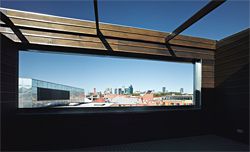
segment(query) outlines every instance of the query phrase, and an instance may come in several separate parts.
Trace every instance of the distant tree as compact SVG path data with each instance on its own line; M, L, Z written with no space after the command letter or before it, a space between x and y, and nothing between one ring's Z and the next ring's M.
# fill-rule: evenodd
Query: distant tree
M134 93L131 95L136 96L140 96L140 94L138 93Z
M162 93L154 93L154 97L163 97L163 96L175 94L176 95L181 95L181 93L179 92L169 92L165 93L161 92Z

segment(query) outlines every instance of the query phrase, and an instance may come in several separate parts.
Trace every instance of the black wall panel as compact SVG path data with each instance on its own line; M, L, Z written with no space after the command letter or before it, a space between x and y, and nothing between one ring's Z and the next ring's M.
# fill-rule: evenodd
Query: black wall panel
M215 57L215 73L216 95L216 104L217 134L232 138L249 144L249 33L249 29L248 29L233 35L222 40L217 43L217 49Z
M54 89L42 88L38 87L37 90L37 99L38 101L47 100L69 100L70 98L70 91L60 90Z

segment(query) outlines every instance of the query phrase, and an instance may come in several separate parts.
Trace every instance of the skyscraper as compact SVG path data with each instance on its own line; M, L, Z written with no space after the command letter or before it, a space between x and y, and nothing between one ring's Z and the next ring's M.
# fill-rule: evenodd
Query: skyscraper
M131 84L129 87L129 94L133 94L133 86Z
M104 92L104 94L112 94L112 88L106 88Z
M162 93L166 93L166 87L162 87Z
M125 90L124 94L130 94L130 88L125 88Z
M184 89L182 88L180 88L180 93L183 94L184 93Z
M116 87L114 90L114 94L118 94L118 91Z
M119 88L118 90L118 94L122 94L122 88Z

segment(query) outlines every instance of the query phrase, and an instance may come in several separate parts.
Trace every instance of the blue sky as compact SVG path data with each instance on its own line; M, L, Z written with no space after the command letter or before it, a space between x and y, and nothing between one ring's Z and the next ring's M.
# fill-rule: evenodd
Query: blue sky
M189 63L166 62L160 61L147 60L135 59L92 56L82 55L80 56L76 55L43 53L31 52L21 52L19 62L19 75L22 77L29 77L52 82L69 85L85 89L86 92L91 91L95 88L99 91L103 91L107 88L117 88L119 87L133 85L134 89L139 91L143 91L152 89L156 91L161 91L164 85L168 91L178 91L183 87L185 92L192 93L193 87L193 64Z
M141 0L137 1L127 0L99 0L99 17L101 22L111 23L143 28L168 32L172 32L172 31L209 2L206 0ZM218 40L247 28L249 28L249 0L227 0L227 1L196 23L181 34L201 37ZM21 0L1 0L1 7L3 7L48 14L67 17L89 20L94 20L93 1L81 0L28 0L25 1Z
M160 90L162 86L166 86L168 90L179 90L180 86L189 93L192 89L192 65L163 62L150 61L146 60L144 61L132 60L109 58L105 58L65 55L25 53L20 53L20 76L32 77L48 81L55 82L80 87L89 90L93 88L102 89L108 87L116 87L119 85L127 85L132 84L136 90L144 88L151 89ZM110 1L99 1L99 17L101 22L117 24L162 31L168 32L172 31L201 8L209 2L204 0L199 1L195 0L191 1L186 0L178 1L170 1L166 0L156 1L151 0L131 1L126 0ZM182 34L218 40L247 28L249 28L249 1L232 1L229 0L186 30ZM36 0L21 1L9 0L4 0L0 2L2 7L61 16L89 20L94 20L93 1L66 0L62 1L56 0L55 1L47 0L42 1ZM108 74L105 73L108 66ZM146 75L143 71L149 71Z

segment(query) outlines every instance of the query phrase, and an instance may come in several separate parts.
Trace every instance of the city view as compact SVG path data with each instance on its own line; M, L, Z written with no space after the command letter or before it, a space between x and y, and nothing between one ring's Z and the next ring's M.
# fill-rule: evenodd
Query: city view
M131 85L127 87L124 86L120 88L106 88L104 92L98 91L94 88L93 92L86 94L87 101L91 103L106 103L105 106L117 107L136 106L171 106L188 105L192 105L193 103L192 98L193 100L193 96L192 94L184 93L184 89L182 88L181 87L179 92L168 92L168 90L166 90L166 87L162 87L162 91L147 90L143 91L134 91L133 86Z
M77 107L129 107L152 106L178 106L193 105L193 65L189 63L167 62L137 59L117 58L110 57L88 56L62 55L32 52L20 52L19 89L19 108L56 107L54 108ZM45 60L48 62L40 62Z

